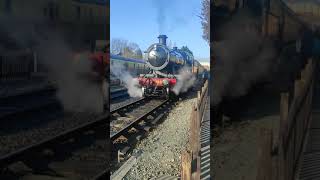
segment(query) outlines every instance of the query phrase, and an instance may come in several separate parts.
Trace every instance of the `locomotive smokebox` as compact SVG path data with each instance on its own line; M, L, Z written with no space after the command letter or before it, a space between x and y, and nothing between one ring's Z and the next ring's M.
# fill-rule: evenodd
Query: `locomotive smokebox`
M148 56L148 62L151 66L153 68L158 70L158 68L160 69L165 68L161 66L164 66L168 57L168 51L164 48L163 47L156 44L157 45L154 45L152 50L149 51Z
M166 42L167 36L165 35L160 35L158 36L159 42L159 44L161 44L165 46L166 46Z
M146 54L146 63L149 68L153 70L157 73L163 73L176 74L179 70L181 68L186 65L190 65L189 61L191 62L193 58L193 56L189 53L179 49L176 47L172 48L174 49L170 49L166 46L166 42L167 36L165 35L158 35L159 43L155 43L150 46L149 47L145 52Z

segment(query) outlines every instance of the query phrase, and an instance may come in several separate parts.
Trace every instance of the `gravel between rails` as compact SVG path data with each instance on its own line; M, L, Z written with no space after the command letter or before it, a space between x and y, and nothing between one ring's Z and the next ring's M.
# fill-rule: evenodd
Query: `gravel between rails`
M0 156L11 152L18 149L32 144L53 136L57 135L62 132L75 127L82 124L95 120L99 116L95 114L85 113L65 113L57 117L52 117L55 119L44 123L38 124L39 122L35 123L37 124L29 123L31 124L24 127L12 127L16 130L9 129L13 131L9 132L4 133L5 129L0 129ZM43 121L45 121L50 118L47 116L54 116L54 112L47 112L46 117L43 112L43 117L39 116L38 118ZM28 121L30 119L24 119L24 121Z
M107 168L109 167L107 163L109 159L109 154L107 153L108 147L106 141L101 139L88 146L78 150L72 153L72 156L67 158L61 161L55 161L49 164L48 167L58 174L63 176L64 180L71 179L84 180L88 180L92 178ZM34 174L31 170L19 178L22 180L33 180L56 179L56 177L48 175ZM61 180L62 178L57 178Z
M134 179L138 180L156 178L162 175L169 175L178 177L180 174L181 156L181 152L187 147L188 143L190 124L190 116L192 105L196 100L194 97L181 101L180 101L178 105L172 109L162 124L159 124L146 138L141 141L133 151L140 154L137 159L137 163L129 172L124 179Z
M127 125L131 123L136 120L136 118L144 114L154 108L161 104L164 101L162 100L150 100L150 101L145 103L144 105L137 108L134 108L131 112L127 112L125 115L125 117L119 116L115 117L115 121L114 118L111 118L112 121L110 123L110 135L112 135L118 132L122 129Z

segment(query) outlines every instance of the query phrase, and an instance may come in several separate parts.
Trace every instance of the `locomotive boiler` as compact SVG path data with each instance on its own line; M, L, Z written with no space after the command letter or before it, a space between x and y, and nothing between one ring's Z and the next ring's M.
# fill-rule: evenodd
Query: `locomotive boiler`
M164 73L167 74L177 74L180 68L181 68L186 65L191 67L194 59L192 54L186 51L181 50L176 47L174 47L170 50L166 45L166 41L167 37L166 35L161 35L157 38L159 38L159 43L152 44L147 50L145 53L147 54L146 62L148 66L158 74Z
M185 71L189 71L190 74L197 72L198 73L201 65L194 60L192 53L186 50L180 49L173 47L173 49L169 49L166 44L167 35L158 35L159 43L155 43L150 46L145 52L145 59L146 65L150 68L150 72L146 74L141 74L138 79L144 96L164 96L168 98L173 88L179 80L179 72L183 67Z

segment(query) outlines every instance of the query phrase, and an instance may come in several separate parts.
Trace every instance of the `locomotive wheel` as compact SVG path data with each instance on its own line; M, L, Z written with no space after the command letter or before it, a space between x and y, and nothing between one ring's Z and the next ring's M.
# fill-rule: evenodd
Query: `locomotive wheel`
M146 97L145 88L143 87L141 88L142 94L143 95L141 96Z
M165 93L165 98L168 99L170 98L170 92L168 87L167 86Z

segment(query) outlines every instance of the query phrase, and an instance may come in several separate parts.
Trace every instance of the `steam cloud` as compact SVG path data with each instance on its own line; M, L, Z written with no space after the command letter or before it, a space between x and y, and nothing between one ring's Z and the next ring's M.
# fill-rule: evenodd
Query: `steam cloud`
M52 35L49 40L40 40L40 43L38 49L41 61L45 66L49 68L49 78L54 81L58 87L57 96L60 101L64 106L65 110L70 111L83 112L87 111L88 112L103 113L103 93L101 87L102 86L101 82L98 82L91 78L92 74L91 63L88 56L88 53L83 53L76 59L72 58L71 52L72 52L63 40L56 35Z
M128 93L130 97L141 97L143 96L141 88L139 88L139 83L137 79L132 77L132 76L129 72L125 70L124 65L115 63L111 65L110 69L112 70L111 73L123 82L125 86L128 90Z
M242 15L232 21L221 29L223 40L213 44L213 52L217 62L213 70L214 77L213 86L214 87L213 96L214 104L218 104L222 99L224 97L235 97L245 95L251 86L262 79L267 77L272 69L272 65L275 61L275 50L271 41L262 38L259 33L255 29L255 20L244 14Z
M168 5L166 1L164 0L165 1L159 0L153 0L154 6L156 9L157 13L157 17L156 19L158 24L158 28L159 34L165 33L164 32L166 25L166 14L169 6Z
M177 76L177 82L175 86L173 87L172 91L177 95L181 94L179 93L187 92L188 89L193 86L194 82L195 82L195 78L194 76L188 67L183 67L183 68L179 70L179 72Z
M167 0L152 0L153 5L156 11L156 19L158 27L159 34L165 34L172 31L177 28L182 26L186 24L190 21L190 15L192 16L193 14L189 14L187 13L191 13L195 10L193 9L185 9L189 7L185 7L180 5L186 2L182 0L175 1ZM182 14L177 14L179 12ZM193 2L188 2L191 3ZM174 13L171 12L176 12Z
M18 48L25 48L30 46L30 44L35 44L34 50L38 53L38 59L41 64L45 65L48 70L49 79L55 82L58 87L57 96L66 111L86 111L100 113L103 111L103 101L101 87L101 83L95 83L87 78L91 72L91 63L88 58L88 54L83 54L81 58L76 62L71 57L72 52L71 48L64 40L63 35L43 27L40 29L36 29L34 25L38 23L44 25L47 23L41 19L16 19L11 17L0 18L0 30L2 35L0 38L10 46L14 45ZM0 50L5 51L9 50L12 48L1 46ZM108 84L105 84L105 88L107 89Z

